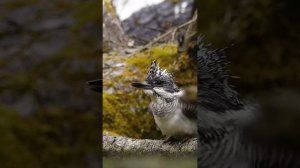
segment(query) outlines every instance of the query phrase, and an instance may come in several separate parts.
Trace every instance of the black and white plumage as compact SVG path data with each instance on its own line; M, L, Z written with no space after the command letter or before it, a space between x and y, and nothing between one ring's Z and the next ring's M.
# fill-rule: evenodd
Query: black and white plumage
M257 120L259 112L259 108L242 102L239 97L238 93L229 86L228 81L230 77L227 71L228 62L223 50L210 50L204 45L202 37L198 37L197 44L191 53L196 54L198 66L198 127L198 166L202 168L293 168L300 167L300 157L295 152L277 144L272 144L255 139L253 135L255 132L252 128L255 124Z
M198 43L197 57L198 67L198 79L199 89L200 89L198 93L199 97L199 104L203 107L215 112L224 112L227 110L239 110L243 108L243 103L239 101L239 96L236 91L230 88L228 82L229 76L227 72L227 68L228 62L226 58L225 53L223 49L219 50L211 50L207 49L201 41L203 39L199 36Z
M182 99L184 96L185 92L177 87L174 80L174 76L166 70L162 70L156 62L152 60L145 82L135 82L131 84L135 87L144 89L144 92L152 98L152 102L150 103L149 108L154 117L155 121L157 125L160 129L162 133L168 137L178 139L197 136L197 112L196 104L188 103L183 101Z

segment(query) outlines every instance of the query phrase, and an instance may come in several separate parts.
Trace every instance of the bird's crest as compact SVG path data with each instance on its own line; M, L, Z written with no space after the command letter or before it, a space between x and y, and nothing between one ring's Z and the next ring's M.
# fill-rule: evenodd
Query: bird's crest
M157 62L155 61L157 60L153 60L150 65L150 66L146 79L146 81L152 83L150 82L157 81L155 82L160 81L169 82L174 83L174 78L173 74L169 73L166 69L160 69L160 68Z

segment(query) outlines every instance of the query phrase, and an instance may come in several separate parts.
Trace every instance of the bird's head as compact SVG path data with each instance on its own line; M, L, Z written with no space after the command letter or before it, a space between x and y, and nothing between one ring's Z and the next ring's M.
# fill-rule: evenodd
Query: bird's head
M165 69L164 70L160 69L160 68L156 61L155 60L151 62L148 73L147 74L146 80L143 82L136 82L132 83L132 86L143 89L145 93L151 96L156 96L161 97L167 99L172 99L178 97L182 95L182 91L177 87L174 80L174 76Z

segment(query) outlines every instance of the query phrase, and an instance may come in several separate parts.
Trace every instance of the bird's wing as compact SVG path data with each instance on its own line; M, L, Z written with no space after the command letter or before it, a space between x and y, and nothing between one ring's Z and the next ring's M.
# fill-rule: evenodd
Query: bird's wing
M197 102L193 102L185 100L186 99L181 99L180 101L181 105L180 103L182 109L182 113L188 118L192 120L197 120Z

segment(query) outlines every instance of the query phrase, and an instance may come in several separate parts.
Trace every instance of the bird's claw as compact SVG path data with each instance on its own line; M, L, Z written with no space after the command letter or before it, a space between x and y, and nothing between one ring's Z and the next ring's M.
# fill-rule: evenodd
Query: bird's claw
M178 141L179 143L179 140L172 137L170 137L166 138L163 142L164 144L168 144L167 143L172 145L173 144L177 143Z

